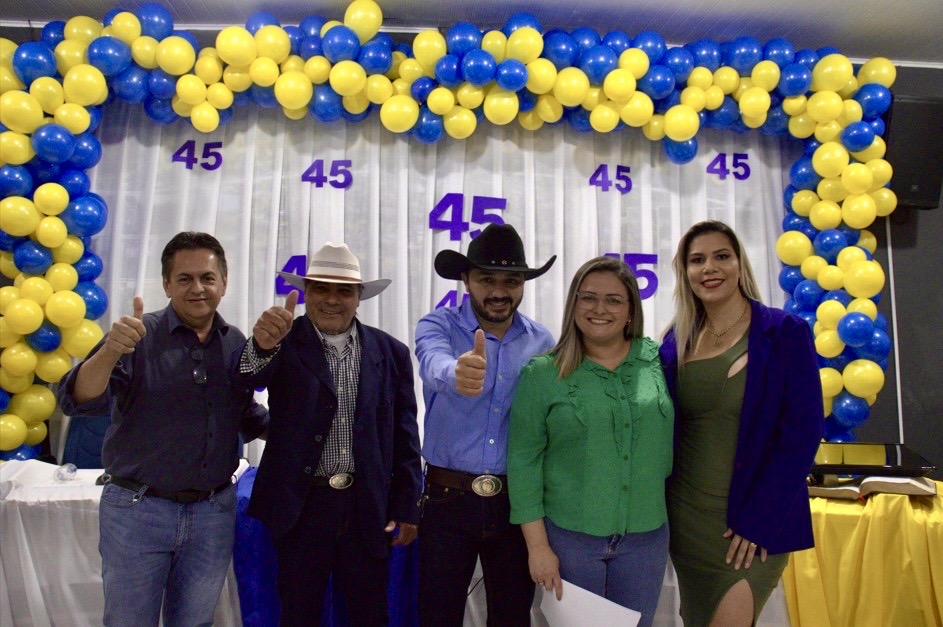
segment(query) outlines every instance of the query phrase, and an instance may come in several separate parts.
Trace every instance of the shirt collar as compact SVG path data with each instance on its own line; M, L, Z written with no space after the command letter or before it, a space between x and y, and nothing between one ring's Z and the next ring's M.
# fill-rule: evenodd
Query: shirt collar
M183 327L192 330L179 316L174 309L172 305L168 304L164 311L167 319L168 329L170 333L175 332L178 328ZM218 330L222 336L227 334L230 327L218 312L214 312L214 318L211 327L211 333Z
M345 345L356 345L359 338L357 326L358 327L357 321L355 318L347 332L347 339ZM327 347L330 345L325 336L309 318L309 321L316 334L320 340L323 346Z

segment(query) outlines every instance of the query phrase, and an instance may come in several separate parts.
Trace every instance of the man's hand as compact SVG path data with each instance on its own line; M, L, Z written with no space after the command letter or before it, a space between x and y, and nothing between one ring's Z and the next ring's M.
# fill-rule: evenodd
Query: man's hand
M392 546L404 545L408 545L414 541L418 534L418 529L417 525L406 523L400 523L396 521L390 521L384 529L385 533L393 533L396 528L399 527L399 533L394 536L391 541Z
M473 349L461 355L458 359L455 372L456 376L456 392L466 396L479 396L483 390L486 368L485 334L482 329L476 329Z
M253 327L253 337L258 348L265 350L270 350L276 347L287 335L291 329L294 317L294 311L300 293L296 290L292 290L286 298L284 307L275 305L263 312Z
M137 344L141 341L146 334L146 329L143 323L143 298L136 295L133 300L133 315L124 315L112 325L103 349L115 355L120 355L133 353Z

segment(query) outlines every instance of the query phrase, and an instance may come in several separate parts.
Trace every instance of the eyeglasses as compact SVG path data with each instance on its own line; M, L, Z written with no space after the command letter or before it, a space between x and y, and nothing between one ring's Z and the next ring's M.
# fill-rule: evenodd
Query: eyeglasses
M601 299L606 310L612 312L618 311L628 303L628 298L619 295L609 294L601 297L593 292L580 291L576 293L576 303L579 308L586 310L594 310Z
M192 371L193 382L198 385L206 385L207 381L207 372L203 362L204 354L202 347L195 346L190 349L190 356L196 363Z

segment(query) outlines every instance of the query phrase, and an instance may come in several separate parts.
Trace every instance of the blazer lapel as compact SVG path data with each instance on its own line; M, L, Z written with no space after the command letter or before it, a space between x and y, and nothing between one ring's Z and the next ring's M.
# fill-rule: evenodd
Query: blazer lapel
M379 389L378 383L382 378L382 366L383 356L372 330L357 322L358 331L361 339L361 364L358 383L357 413L359 418L361 408L376 406L375 398Z
M301 326L298 344L298 353L299 359L304 366L312 371L325 386L336 396L335 384L324 353L324 346L313 325L306 317L302 317L299 322Z

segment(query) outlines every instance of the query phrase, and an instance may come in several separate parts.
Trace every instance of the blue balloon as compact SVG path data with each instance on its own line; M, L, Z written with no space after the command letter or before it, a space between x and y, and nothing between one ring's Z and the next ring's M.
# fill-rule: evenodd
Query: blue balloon
M866 343L854 349L858 358L871 360L877 362L887 359L891 348L891 341L888 334L883 330L879 328L874 328L870 337Z
M865 314L858 312L849 312L840 319L837 326L837 331L840 338L846 345L856 348L863 346L869 342L874 331L874 327L871 319Z
M882 312L878 312L876 317L874 323L875 328L887 332L888 330L888 322L886 317Z
M537 105L537 96L528 90L526 89L521 89L516 92L518 97L519 105L519 112L524 113L532 110Z
M824 358L819 355L817 359L820 368L827 367L833 368L841 372L855 357L853 350L847 347L838 356L831 358Z
M109 77L118 75L130 66L133 60L130 46L122 40L108 36L103 36L95 39L89 43L86 52L89 63L100 70L104 76Z
M776 89L781 96L790 97L799 96L804 94L809 90L812 80L812 73L810 68L803 64L797 63L793 63L781 68L780 79Z
M794 315L798 315L801 310L796 302L793 298L789 297L784 303L783 310L789 313Z
M359 54L360 46L359 36L349 27L342 25L336 25L329 29L322 38L322 46L324 54L333 65L343 60L355 60Z
M451 53L444 55L437 60L434 70L435 77L439 84L446 87L457 87L462 83L463 79L461 71L461 60L459 56Z
M886 129L886 124L882 117L876 117L873 119L868 121L871 126L873 131L875 135L883 137L885 133Z
M251 101L264 108L274 109L280 106L275 96L273 87L264 87L253 83L247 91Z
M27 162L26 167L31 176L36 187L48 182L53 182L57 180L63 169L63 164L54 163L44 160L37 156Z
M854 298L844 289L837 289L826 292L822 299L822 303L829 300L834 300L840 303L844 306L847 307Z
M78 276L79 281L93 281L99 277L103 270L103 262L101 258L91 250L86 249L80 259L73 264Z
M684 141L676 141L666 137L662 139L663 149L668 159L673 163L680 165L686 164L694 159L697 154L698 148L698 143L696 138L691 138Z
M767 119L758 130L763 134L769 136L785 135L788 131L788 125L789 117L785 112L781 105L771 106L767 113Z
M646 30L637 34L634 39L633 46L644 51L649 58L651 65L660 63L665 53L667 48L664 37L657 32Z
M0 167L0 197L17 196L27 197L33 190L33 178L26 167L5 164Z
M593 29L589 27L579 27L571 31L570 35L577 44L578 55L601 43L601 39L598 33Z
M590 112L582 107L578 106L566 110L565 116L569 124L576 132L587 133L594 131L589 120Z
M812 136L803 140L803 155L811 158L819 147L823 144Z
M281 26L279 20L272 14L266 11L258 11L251 16L245 23L245 28L253 35L264 26L271 25Z
M62 163L70 159L76 150L76 139L68 129L58 124L50 123L37 128L32 135L31 143L37 156L51 163Z
M802 311L814 312L820 303L826 291L814 280L808 279L802 279L796 286L792 293L793 297Z
M787 212L792 212L792 202L795 195L798 191L796 187L789 183L784 189L783 193L783 197L784 207Z
M34 350L40 352L50 352L55 350L60 346L62 337L60 329L54 324L45 319L39 329L27 335L25 339L28 345Z
M403 53L407 58L414 58L411 45L404 42L400 42L395 45L394 51L398 51Z
M114 7L106 11L102 19L102 26L109 26L112 24L114 17L126 9L119 7Z
M864 119L869 120L880 116L886 112L891 105L892 99L890 90L882 85L875 83L868 83L859 87L853 98L861 105Z
M234 111L232 106L218 110L219 120L219 125L221 126L227 124L232 118L234 114Z
M851 152L858 152L870 147L874 139L874 132L869 123L861 121L849 123L842 131L840 135L842 144Z
M813 166L811 157L803 156L796 160L790 168L790 181L793 186L800 190L816 190L818 183L822 178L815 170Z
M663 59L663 64L673 72L677 84L683 84L688 78L694 67L694 56L687 48L681 47L674 47L667 50Z
M664 98L658 99L653 101L654 109L656 113L664 114L666 112L672 107L680 103L680 90L676 88Z
M814 330L814 327L817 319L815 311L805 311L800 309L800 311L796 315L804 321L810 328L810 330Z
M305 61L315 56L323 56L323 49L322 40L319 35L306 35L300 45L299 54Z
M806 66L811 70L818 61L819 60L819 56L817 52L807 48L797 50L795 57L795 62Z
M95 235L103 229L107 221L107 205L98 196L91 194L71 200L64 211L59 216L66 225L71 234L82 237Z
M860 238L860 230L849 226L843 222L835 228L842 233L845 237L850 246L856 244ZM862 250L865 254L866 258L871 259L871 255L867 250L863 249Z
M372 40L361 46L357 59L357 61L368 75L379 74L385 74L392 66L393 59L392 50L385 42L377 40Z
M75 136L76 147L72 155L65 163L71 168L85 170L92 168L99 163L102 153L102 147L99 141L89 130L85 132Z
M556 31L550 34L544 36L544 45L541 56L551 61L558 71L572 66L576 63L580 53L580 46L572 36L562 31Z
M61 20L49 21L42 29L41 34L41 39L49 48L54 50L57 45L65 39L64 28L65 30L65 21Z
M527 67L521 61L514 59L508 59L498 64L496 69L495 80L498 86L505 90L515 92L523 88L526 84L528 77Z
M832 408L832 413L837 423L850 429L858 428L870 415L870 407L865 399L853 395L844 390L834 398Z
M668 67L661 65L653 64L642 78L638 80L636 88L649 96L654 100L659 100L668 97L675 88L676 83L674 74Z
M836 229L827 229L820 232L813 241L813 248L816 254L826 259L830 265L834 265L836 261L838 253L849 245L845 235Z
M32 446L24 444L17 448L7 451L0 451L0 460L7 461L13 460L24 461L38 457L41 453L41 445Z
M44 41L24 42L15 48L11 61L14 72L19 80L29 87L34 80L41 77L53 77L57 75L57 69L55 55L52 49Z
M707 111L707 115L708 125L713 128L722 129L729 128L740 117L739 104L729 96L725 96L721 104L717 109Z
M534 15L524 12L520 12L511 16L506 22L501 32L508 38L511 33L520 28L529 27L535 29L538 33L543 30L539 21Z
M51 251L46 247L39 243L31 240L26 240L18 245L13 252L13 260L16 267L23 273L35 275L41 275L45 273L53 263L53 259Z
M431 144L440 140L444 133L444 125L441 116L434 114L427 107L421 106L418 121L411 130L411 134L419 141L426 144Z
M312 15L305 18L299 23L299 27L306 38L314 36L320 38L320 32L327 20L324 17Z
M103 105L95 105L93 106L86 106L86 109L90 116L90 123L86 132L94 132L100 125L102 118L104 109Z
M810 224L808 218L797 214L789 208L785 214L782 221L782 227L783 231L797 231L802 232L806 224Z
M824 46L817 49L816 52L820 59L826 56L833 54L840 54L841 52L839 48L832 46Z
M148 88L149 72L135 64L129 67L114 79L112 83L112 88L115 94L118 98L127 102L138 104L143 103L150 95Z
M580 57L578 62L578 66L588 77L592 85L601 86L606 76L610 72L618 67L618 55L608 46L600 44L589 49L583 52Z
M341 113L342 118L351 123L358 123L368 118L374 111L376 105L371 103L365 110L359 113L352 113L342 108Z
M163 99L150 96L144 101L144 109L147 116L152 120L163 125L168 125L180 119L173 109L171 99Z
M282 27L286 34L288 35L290 44L290 54L299 55L301 43L305 37L305 36L300 27L296 25L287 25Z
M340 119L343 108L342 97L338 94L327 84L316 86L314 96L308 106L309 111L314 118L323 123L330 123Z
M233 92L233 107L240 107L248 105L252 103L251 99L246 91L239 92Z
M101 317L106 311L108 304L108 299L107 295L103 289L93 281L80 281L76 286L73 291L81 297L85 303L86 307L86 313L85 318L91 320L95 320Z
M90 179L84 171L72 169L67 169L60 172L57 182L65 188L68 193L70 198L75 198L86 195L90 189Z
M825 419L825 425L823 437L827 441L831 443L844 443L855 442L857 439L853 431L838 422L833 415Z
M617 55L621 55L622 52L632 46L632 40L626 32L621 30L614 30L607 33L602 39L602 44L610 47Z
M448 54L454 55L460 59L466 54L472 50L480 48L482 38L482 34L477 26L469 22L458 22L448 29L445 36Z
M138 8L135 13L141 25L141 35L148 36L160 41L172 34L174 27L172 15L162 4L153 3L147 3Z
M191 45L195 52L199 52L201 50L201 46L195 35L188 31L180 30L173 30L172 35L183 38Z
M721 65L721 52L720 45L712 39L704 38L688 44L684 47L688 48L694 57L695 66L700 66L705 67L711 71L716 71Z
M776 38L767 42L763 49L763 59L772 61L778 65L781 69L793 63L795 58L795 48L791 42L784 38Z
M798 266L784 265L779 274L778 281L782 290L788 294L792 295L799 283L805 279Z
M5 412L8 406L11 399L10 395L5 389L0 388L0 412Z
M729 51L729 56L725 60L725 64L733 67L742 76L749 76L754 66L763 59L763 49L762 45L756 38L748 36L742 36L735 39L731 44Z
M431 78L424 76L418 78L411 84L410 89L411 97L421 104L424 104L430 92L437 86L435 81Z
M489 52L480 49L470 51L463 56L461 65L462 73L466 81L476 86L484 86L494 80L497 65L493 56Z

